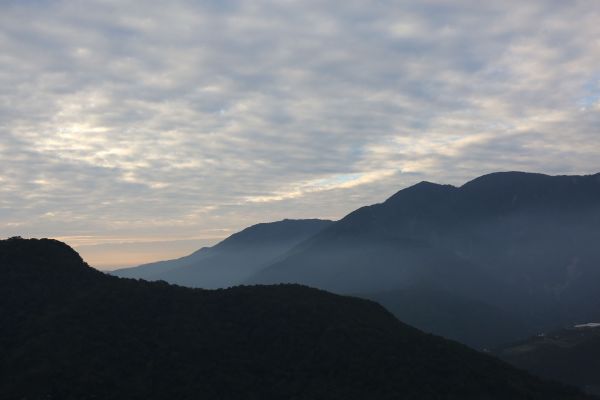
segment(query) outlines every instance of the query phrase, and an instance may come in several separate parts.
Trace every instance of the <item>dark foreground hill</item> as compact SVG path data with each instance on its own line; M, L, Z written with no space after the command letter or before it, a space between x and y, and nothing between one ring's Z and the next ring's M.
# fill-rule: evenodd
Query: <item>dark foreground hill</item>
M112 272L115 276L153 280L164 280L168 282L190 287L199 287L207 289L223 288L240 284L296 245L330 225L332 221L315 219L297 220L285 220L254 225L234 234L212 247L203 248L188 256L173 260L163 261L119 270Z
M498 356L515 365L539 375L577 385L594 394L600 395L600 323L576 326L543 334L500 348L495 351Z
M516 172L488 174L458 187L424 182L400 191L383 203L358 209L288 252L285 257L259 272L246 283L268 284L286 282L304 284L342 294L359 294L379 301L401 319L419 327L479 348L492 347L559 326L600 319L600 245L600 174L585 176L553 176Z
M295 285L261 286L209 291L171 286L163 282L146 282L108 276L89 268L74 251L64 244L51 240L8 239L0 243L0 398L5 399L359 399L581 399L586 398L573 389L544 382L493 358L444 339L425 334L400 322L376 303Z

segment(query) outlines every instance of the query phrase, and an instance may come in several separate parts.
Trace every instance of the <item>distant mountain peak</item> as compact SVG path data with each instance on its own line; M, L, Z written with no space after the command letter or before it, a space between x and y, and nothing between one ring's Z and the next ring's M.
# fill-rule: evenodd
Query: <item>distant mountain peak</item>
M232 243L238 244L242 242L256 243L266 240L277 241L282 240L290 235L295 235L299 230L308 229L312 229L316 226L321 227L325 227L333 222L329 220L311 219L285 219L277 221L255 224L233 234L215 246L216 247L226 246Z
M424 198L433 195L451 193L457 189L456 186L439 184L427 181L421 181L421 182L403 189L399 191L386 200L386 203L393 203L410 197L414 197L417 199Z
M412 186L415 187L431 187L444 186L433 182L432 182L424 180Z
M505 171L503 172L496 172L483 175L476 178L463 184L460 188L467 188L482 185L493 185L518 184L526 182L538 181L553 178L549 175L538 173L534 173L518 171Z

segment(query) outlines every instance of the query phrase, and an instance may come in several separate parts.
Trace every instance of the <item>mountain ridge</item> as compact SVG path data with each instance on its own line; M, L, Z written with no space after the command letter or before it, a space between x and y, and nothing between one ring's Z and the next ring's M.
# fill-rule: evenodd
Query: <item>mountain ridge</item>
M600 271L593 266L600 262L600 254L593 243L600 241L600 174L577 176L553 176L520 172L499 172L476 178L459 187L437 184L425 181L395 193L384 202L359 208L289 252L287 257L257 273L247 283L298 282L340 293L376 293L403 289L416 285L440 285L439 275L448 281L443 290L454 289L456 295L480 303L477 307L494 307L514 315L515 320L532 320L528 328L521 333L525 336L557 325L595 319L600 301L594 293L592 281L600 285ZM469 342L476 347L492 347L502 342ZM510 342L518 337L505 337L503 341ZM457 316L459 320L466 320L465 316ZM449 336L462 341L462 337ZM445 335L443 330L434 333Z
M213 288L233 286L241 283L264 265L282 255L286 251L332 223L332 221L315 219L307 219L297 220L285 219L277 222L255 224L231 235L212 247L205 247L179 259L156 262L135 267L116 270L111 273L117 276L159 280L195 287Z
M447 340L423 333L397 320L381 306L371 301L338 295L298 285L244 286L222 290L189 289L163 283L119 278L94 271L81 260L77 269L59 267L62 260L55 241L15 239L9 242L0 241L0 342L0 374L11 379L0 379L0 396L4 399L137 399L196 398L200 392L203 399L341 399L388 399L401 397L408 399L516 399L574 400L589 398L575 389L535 378L498 360Z

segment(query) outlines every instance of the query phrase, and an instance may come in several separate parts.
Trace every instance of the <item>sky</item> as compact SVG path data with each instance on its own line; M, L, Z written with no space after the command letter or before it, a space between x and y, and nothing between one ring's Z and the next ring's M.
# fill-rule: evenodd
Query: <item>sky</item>
M588 174L600 171L600 2L594 1L315 1L240 1L4 0L0 2L0 237L55 237L72 245L93 267L109 269L182 256L252 224L290 218L338 218L363 205L380 202L401 189L422 180L458 185L488 172L514 170L559 174Z

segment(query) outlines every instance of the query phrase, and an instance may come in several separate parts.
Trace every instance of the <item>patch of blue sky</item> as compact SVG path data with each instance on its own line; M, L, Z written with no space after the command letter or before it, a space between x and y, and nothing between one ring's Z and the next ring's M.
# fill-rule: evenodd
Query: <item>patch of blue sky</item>
M588 108L594 106L600 102L600 73L592 79L587 82L584 86L584 90L585 96L578 100L578 105L583 108Z
M583 108L587 108L591 107L600 102L600 91L597 93L586 96L579 100L578 104Z
M319 180L315 182L317 186L335 186L354 181L360 178L363 175L360 173L349 173L347 174L340 174L325 178Z

